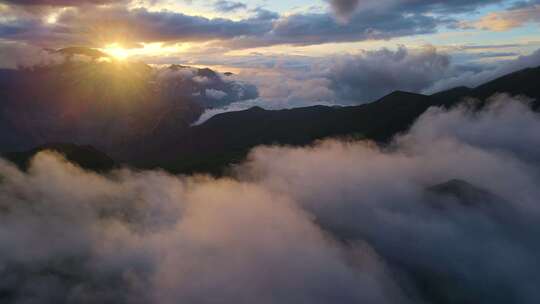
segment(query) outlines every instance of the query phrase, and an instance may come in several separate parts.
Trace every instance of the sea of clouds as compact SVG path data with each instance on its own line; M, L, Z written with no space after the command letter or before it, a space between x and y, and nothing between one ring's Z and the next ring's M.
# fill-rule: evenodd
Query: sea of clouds
M0 159L0 299L3 303L393 303L538 303L540 299L540 243L538 237L540 230L540 116L530 110L523 98L501 95L493 98L484 110L475 113L466 105L450 110L432 108L422 115L407 134L399 135L390 146L380 147L371 142L342 139L328 139L308 147L257 146L243 164L233 167L229 177L173 176L161 171L136 171L126 168L106 174L85 171L67 162L59 155L48 152L37 154L26 173ZM460 180L465 192L473 192L474 201L466 203L453 193L433 191L431 187L452 180Z
M247 60L238 58L231 60L229 64L245 68L229 79L242 83L254 84L258 90L258 98L233 101L221 107L214 107L205 111L195 124L201 124L217 114L248 109L257 106L267 109L284 109L317 105L340 106L364 104L375 101L397 90L425 94L431 94L461 86L473 88L503 76L527 68L540 66L540 50L508 60L502 60L495 62L458 62L459 53L451 55L443 50L428 45L418 49L412 49L401 45L394 50L384 48L376 50L362 50L354 54L345 54L316 58L298 56L282 57L254 55ZM216 64L208 60L207 64Z

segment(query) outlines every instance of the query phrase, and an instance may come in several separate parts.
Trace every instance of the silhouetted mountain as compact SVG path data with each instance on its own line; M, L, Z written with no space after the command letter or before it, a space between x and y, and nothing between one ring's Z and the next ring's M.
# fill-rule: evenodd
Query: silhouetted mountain
M29 162L33 156L42 151L52 151L63 155L69 161L85 169L102 172L114 169L117 165L114 160L113 160L105 154L90 146L80 146L72 144L58 143L56 144L50 144L38 147L29 151L19 152L13 152L1 154L2 157L11 161L24 170L28 169Z
M437 93L432 95L441 105L450 106L457 104L465 97L471 97L483 101L497 93L507 93L513 95L523 95L533 99L532 106L537 111L540 107L540 87L538 84L540 80L540 67L529 68L506 75L472 89L464 87L460 87Z
M163 85L168 91L177 96L181 96L191 99L205 108L221 107L235 101L253 99L258 97L258 92L256 87L252 85L243 83L240 87L238 82L224 81L220 74L208 68L201 68L195 69L192 67L180 65L172 65L166 69L168 73L164 73L162 80ZM173 77L176 75L181 77Z
M513 205L487 190L463 180L454 179L443 183L431 186L426 189L427 196L427 201L431 203L434 208L445 210L457 207L472 208L478 213L502 222L503 227L512 227L511 223L507 223L508 218L516 219L520 216L511 206ZM409 274L417 288L430 303L480 303L485 296L477 290L472 290L463 283L463 279L460 275L454 274L443 274L419 268L409 266L404 268ZM500 291L501 303L511 303L514 296L504 291ZM441 197L446 198L441 201Z
M203 107L190 99L176 97L159 89L159 84L153 81L155 77L151 68L143 63L118 64L107 62L88 62L68 61L62 64L5 72L0 74L9 74L10 79L0 84L3 89L0 93L0 145L11 150L23 150L53 142L70 142L91 145L114 155L129 158L134 147L156 139L156 134L172 134L183 128L187 128L203 111Z
M86 56L92 58L92 59L105 58L109 58L111 57L107 54L94 48L82 47L72 46L74 47L68 47L57 50L53 50L50 52L69 56L80 55Z
M250 148L258 145L269 144L305 145L321 138L346 135L371 139L377 141L386 141L399 132L406 130L420 114L424 112L431 104L431 98L423 95L404 92L395 92L375 102L358 106L344 107L333 107L319 106L271 111L256 107L243 111L220 114L213 117L204 124L192 128L184 134L180 135L174 143L170 143L167 147L159 147L161 163L155 164L179 172L205 170L222 167L232 161L241 159Z
M343 136L368 139L383 143L407 129L430 106L455 106L467 97L485 99L497 93L506 92L516 95L526 95L534 99L534 108L538 109L540 97L540 68L527 69L507 75L475 88L459 87L429 96L397 91L371 103L357 106L339 107L316 106L283 110L266 110L256 107L243 111L218 114L200 126L188 127L202 112L202 105L189 98L180 98L174 92L202 92L203 89L178 80L160 82L157 90L145 64L102 68L97 64L70 63L62 66L39 69L27 74L23 71L0 71L0 88L8 88L0 102L0 143L9 150L22 150L49 142L72 142L91 145L119 160L143 167L161 167L171 171L187 173L197 171L220 174L226 165L242 160L250 149L260 144L305 145L326 137ZM206 69L191 70L186 66L174 65L167 70L173 73L190 73L192 82L206 82L219 79L214 71ZM218 85L216 91L226 90L226 85ZM13 73L23 73L13 79ZM89 128L95 131L84 133ZM118 74L113 69L121 69Z
M353 136L381 142L386 142L400 132L405 132L414 121L431 106L453 107L469 96L483 100L497 93L507 92L516 95L526 95L536 100L533 104L537 110L540 97L540 90L536 84L540 82L540 68L528 69L507 75L473 89L464 87L460 87L428 96L419 94L397 91L371 103L357 106L337 107L317 106L284 110L267 110L257 107L242 111L225 113L214 116L202 125L194 127L166 146L158 147L159 162L147 161L143 165L153 167L164 167L174 172L208 171L219 174L222 168L228 164L241 160L252 147L263 144L306 145L320 138L339 136Z
M461 86L461 87L452 88L452 89L436 93L430 96L437 100L440 104L444 106L449 107L455 104L465 97L470 96L473 90L468 87Z
M73 47L50 52L66 55L64 62L15 70L0 70L0 150L26 150L52 142L68 142L91 145L118 159L131 160L144 151L144 146L166 143L180 133L185 132L206 108L257 96L256 88L233 81L225 81L213 70L174 65L164 69L156 69L139 62L112 62L105 60L81 60L80 55L92 58L108 56L97 50L79 47Z
M457 179L455 179L444 183L435 185L427 188L428 193L446 197L455 201L464 206L474 206L478 207L485 206L489 206L496 203L499 205L502 199L486 190L473 185L465 181ZM443 208L446 206L434 206ZM437 202L442 202L439 200L433 200Z

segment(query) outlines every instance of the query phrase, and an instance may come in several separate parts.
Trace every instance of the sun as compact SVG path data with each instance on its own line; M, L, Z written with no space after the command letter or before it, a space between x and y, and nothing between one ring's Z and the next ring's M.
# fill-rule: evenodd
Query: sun
M106 45L102 50L109 55L118 60L126 60L130 55L129 51L121 46L120 44L116 43L111 43L113 44Z

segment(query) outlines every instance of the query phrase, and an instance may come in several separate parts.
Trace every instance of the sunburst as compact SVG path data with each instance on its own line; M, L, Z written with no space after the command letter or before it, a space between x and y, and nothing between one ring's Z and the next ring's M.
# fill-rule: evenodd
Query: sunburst
M129 58L130 54L129 50L122 47L120 44L116 43L106 45L106 46L101 50L115 59L123 61Z

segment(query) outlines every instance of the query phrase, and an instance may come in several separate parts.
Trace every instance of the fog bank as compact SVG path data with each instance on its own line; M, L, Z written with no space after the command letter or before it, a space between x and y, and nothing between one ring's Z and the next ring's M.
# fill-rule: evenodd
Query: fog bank
M85 171L68 163L59 155L49 152L37 154L26 173L5 161L0 161L0 280L0 299L5 303L431 303L538 303L540 276L539 209L540 185L540 117L518 98L501 95L493 98L482 112L473 112L465 106L448 111L432 108L420 117L408 133L396 138L391 146L383 148L366 141L326 140L309 147L259 147L254 149L246 162L235 167L231 177L216 179L204 176L172 176L160 171L135 171L124 169L103 175Z

